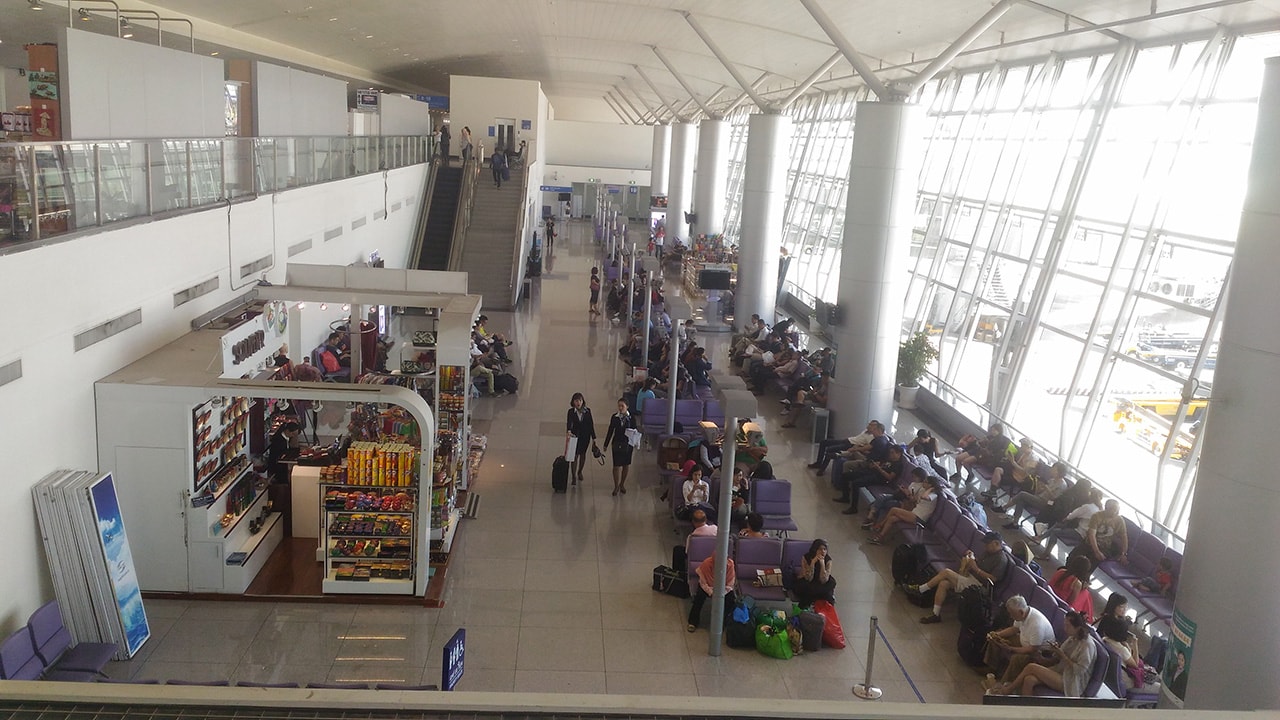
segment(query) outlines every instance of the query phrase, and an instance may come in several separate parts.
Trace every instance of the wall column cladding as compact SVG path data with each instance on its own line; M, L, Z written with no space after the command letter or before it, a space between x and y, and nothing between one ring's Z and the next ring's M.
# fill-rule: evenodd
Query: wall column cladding
M717 119L708 119L700 122L693 207L698 219L692 231L699 234L719 234L724 232L727 200L727 165L730 131L729 122Z
M857 104L839 276L838 307L843 317L834 329L839 355L829 397L835 436L852 436L872 418L891 425L898 349L902 332L903 308L907 281L906 264L909 251L920 162L922 107L901 103L864 101Z
M1269 454L1259 450L1274 445L1273 430L1280 421L1280 409L1273 389L1280 372L1280 326L1273 315L1280 304L1280 287L1274 280L1280 262L1280 162L1280 57L1266 60L1245 199L1228 286L1212 394L1190 514L1184 560L1179 577L1175 611L1195 625L1194 636L1186 665L1185 708L1201 710L1280 710L1280 686L1254 672L1232 672L1237 668L1274 668L1280 665L1280 644L1270 630L1261 634L1256 624L1239 620L1273 616L1276 561L1271 551L1280 544L1280 499ZM1231 608L1226 613L1222 603L1229 598ZM1166 695L1160 707L1171 706Z
M685 243L689 242L689 225L685 220L684 213L692 211L694 162L697 141L696 124L688 122L682 122L673 126L669 174L668 179L668 208L666 224L668 238L676 238Z
M667 195L669 188L669 170L671 154L672 126L665 124L655 124L653 128L653 137L650 185L650 191L652 195Z
M748 136L744 171L737 287L735 299L735 316L742 325L753 314L757 314L772 326L775 317L778 282L779 253L782 242L788 159L786 154L793 131L793 122L790 116L779 114L754 114L749 117Z

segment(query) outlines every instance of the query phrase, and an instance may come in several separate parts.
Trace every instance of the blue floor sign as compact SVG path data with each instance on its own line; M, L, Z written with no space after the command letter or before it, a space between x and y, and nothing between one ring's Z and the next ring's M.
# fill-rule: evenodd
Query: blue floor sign
M460 627L445 645L443 651L441 686L441 691L452 691L462 677L464 670L465 640L465 629Z

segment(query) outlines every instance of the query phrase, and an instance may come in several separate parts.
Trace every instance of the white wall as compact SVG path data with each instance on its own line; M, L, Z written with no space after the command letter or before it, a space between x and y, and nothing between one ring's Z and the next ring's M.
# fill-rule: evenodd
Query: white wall
M381 130L381 135L429 135L432 131L432 121L428 104L404 96L383 93L379 100L379 110ZM460 134L460 128L452 131Z
M649 169L652 161L653 131L651 126L642 126L561 120L553 120L548 123L547 163L559 165L573 165L602 168Z
M602 184L628 185L633 182L638 186L649 186L651 175L650 170L631 170L611 168L598 168L547 164L544 169L541 185L567 186L576 182L585 183L592 178Z
M10 501L0 505L0 522L6 542L4 574L8 590L0 600L0 635L7 635L53 595L30 495L30 486L57 468L97 469L93 383L188 332L190 320L247 291L258 276L240 279L239 265L271 252L276 261L267 278L283 284L286 263L349 264L378 249L391 267L404 267L425 179L424 164L348 180L295 189L230 206L132 226L0 257L0 304L19 311L0 315L0 364L21 358L24 377L0 387L0 417L6 418L0 438L0 457L5 458L2 484ZM78 352L73 352L73 334L140 306L143 323ZM215 276L221 280L219 290L174 309L173 293ZM288 248L310 239L311 249L287 258ZM326 231L341 227L343 234L325 242ZM217 363L216 357L197 357L191 363ZM351 222L362 218L368 221L353 231ZM379 210L389 213L384 219L374 219ZM294 358L305 350L293 347Z
M59 57L62 79L60 88L64 139L167 138L223 137L225 133L224 63L219 59L71 28L59 28Z
M570 120L609 123L617 123L621 122L619 117L603 99L562 96L549 96L549 102L552 107L551 118L557 120Z
M292 68L256 61L253 65L252 84L256 126L254 131L259 137L286 136L344 136L348 134L348 119L347 82Z
M515 118L517 139L523 139L533 144L543 136L546 115L545 98L538 82L484 77L453 75L450 79L450 100L451 152L456 154L461 131L464 126L471 128L474 143L483 145L486 152L491 153L497 138L488 136L488 128L493 125L495 118ZM521 130L520 120L531 120L531 130ZM546 154L541 147L544 143L538 141L535 152L540 156Z

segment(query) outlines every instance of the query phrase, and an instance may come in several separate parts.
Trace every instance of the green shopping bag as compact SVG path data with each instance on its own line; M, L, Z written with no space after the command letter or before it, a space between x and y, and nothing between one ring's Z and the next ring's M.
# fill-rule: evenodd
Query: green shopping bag
M792 646L785 629L780 631L767 624L757 625L756 632L756 649L767 656L786 660L793 656Z

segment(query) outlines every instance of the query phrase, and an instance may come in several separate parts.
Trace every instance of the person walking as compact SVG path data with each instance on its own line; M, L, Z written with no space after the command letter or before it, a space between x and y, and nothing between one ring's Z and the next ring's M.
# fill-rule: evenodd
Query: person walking
M472 136L469 127L464 126L460 136L460 149L464 167L470 158L473 148Z
M507 163L506 156L501 147L497 146L491 158L491 167L493 179L496 188L500 188L503 179L506 172Z
M440 157L442 166L448 166L450 162L450 131L448 125L442 123L440 127L439 134Z
M636 430L636 419L631 415L626 400L619 398L618 403L618 412L611 417L604 443L612 449L614 490L611 495L626 494L625 482L627 478L634 448L628 432Z
M589 316L593 317L597 317L601 315L598 307L601 285L597 267L592 267L591 276L589 283L590 296L589 301Z
M572 460L571 473L573 479L572 484L576 485L583 480L583 470L589 445L594 444L596 437L592 415L590 410L586 405L584 395L579 392L573 394L571 398L571 406L567 413L567 438L576 438L576 445Z

